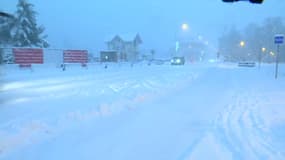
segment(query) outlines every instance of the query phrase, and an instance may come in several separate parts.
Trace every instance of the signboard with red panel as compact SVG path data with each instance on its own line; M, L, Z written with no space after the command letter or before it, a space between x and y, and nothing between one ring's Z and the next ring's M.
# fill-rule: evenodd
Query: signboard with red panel
M86 50L64 50L64 51L63 55L64 53L63 59L64 57L64 63L87 63L88 61L88 51Z
M13 61L17 64L43 64L43 51L42 49L26 48L14 48L13 51L15 61Z

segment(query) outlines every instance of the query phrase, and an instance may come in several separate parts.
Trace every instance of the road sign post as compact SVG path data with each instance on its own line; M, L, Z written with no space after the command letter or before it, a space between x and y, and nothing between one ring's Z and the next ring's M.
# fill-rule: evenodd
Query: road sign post
M279 44L277 44L277 48L276 61L275 74L275 79L279 78L278 77L278 71L279 57L279 47L280 49Z
M278 67L279 59L280 49L280 45L284 43L284 35L280 34L279 35L275 35L275 44L277 44L277 49L276 60L275 75L275 79L279 78L278 77Z

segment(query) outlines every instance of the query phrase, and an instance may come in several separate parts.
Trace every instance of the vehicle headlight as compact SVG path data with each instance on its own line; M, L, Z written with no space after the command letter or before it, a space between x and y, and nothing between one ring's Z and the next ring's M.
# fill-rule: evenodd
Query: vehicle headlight
M181 63L181 59L177 59L176 62L177 63Z

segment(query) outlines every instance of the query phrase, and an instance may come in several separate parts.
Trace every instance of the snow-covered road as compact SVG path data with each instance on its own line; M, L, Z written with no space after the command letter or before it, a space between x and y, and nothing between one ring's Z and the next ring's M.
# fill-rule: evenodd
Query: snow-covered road
M56 159L123 159L155 159L171 160L178 159L285 159L285 149L285 67L281 66L280 78L276 81L273 75L274 65L263 66L260 71L256 68L239 68L231 64L208 65L197 64L183 66L137 66L121 65L111 66L107 69L97 65L84 69L77 67L72 67L64 73L58 69L35 68L33 72L25 70L20 71L13 67L2 68L1 86L0 129L0 159L41 159L45 160Z

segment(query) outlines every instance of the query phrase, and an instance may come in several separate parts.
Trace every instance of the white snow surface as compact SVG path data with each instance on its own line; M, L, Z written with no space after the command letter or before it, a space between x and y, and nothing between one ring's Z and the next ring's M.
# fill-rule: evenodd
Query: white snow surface
M20 69L15 65L1 66L0 119L0 160L16 160L20 159L33 160L49 160L53 159L86 160L135 160L202 160L209 159L246 160L285 160L285 66L281 64L278 80L274 79L274 65L265 64L259 68L240 68L235 64L188 64L184 66L156 65L149 66L141 64L137 64L132 67L128 64L110 64L108 68L104 70L104 64L89 64L87 68L82 68L78 65L68 65L66 71L51 65L34 65L32 69Z

